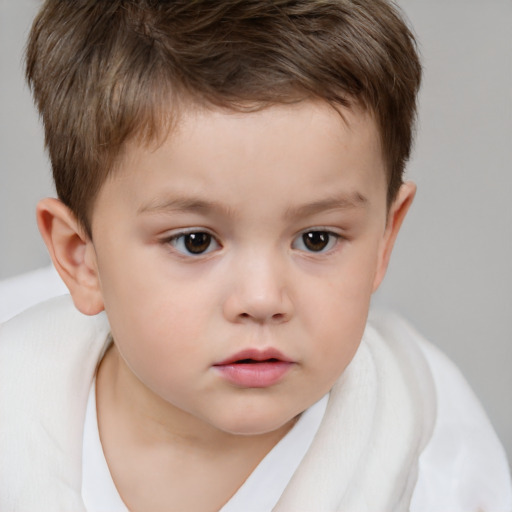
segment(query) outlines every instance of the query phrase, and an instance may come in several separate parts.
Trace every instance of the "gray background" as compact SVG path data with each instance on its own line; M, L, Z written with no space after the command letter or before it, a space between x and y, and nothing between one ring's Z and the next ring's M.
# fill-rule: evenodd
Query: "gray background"
M386 280L375 298L376 304L401 312L429 339L442 348L461 368L483 404L512 460L512 272L512 136L512 0L401 0L401 5L414 26L424 59L425 77L421 95L420 120L415 153L409 167L409 177L418 183L417 198L399 239ZM34 221L34 206L40 197L53 194L47 158L43 152L42 132L28 92L23 83L21 57L26 34L38 4L36 0L0 0L0 279L36 268L49 262Z

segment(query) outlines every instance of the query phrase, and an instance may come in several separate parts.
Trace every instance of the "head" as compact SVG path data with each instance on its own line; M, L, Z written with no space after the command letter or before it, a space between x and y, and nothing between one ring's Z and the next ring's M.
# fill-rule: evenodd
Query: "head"
M253 111L277 104L300 102L309 99L322 100L334 106L359 106L372 115L378 127L388 182L387 198L389 206L400 186L405 165L410 153L421 69L416 52L414 38L394 7L387 0L357 1L339 0L305 1L229 0L218 2L194 1L113 0L109 2L47 0L34 23L28 45L26 74L44 123L46 144L49 152L58 196L76 216L89 235L94 200L107 177L115 171L117 162L126 142L133 139L146 143L159 142L179 120L181 112L191 105L207 105L235 111Z
M402 173L410 152L420 69L412 35L389 2L330 0L230 0L215 2L128 0L65 2L49 0L35 21L27 50L27 75L44 122L46 139L60 201L42 201L37 212L41 232L79 310L89 315L106 309L127 385L140 390L147 399L232 433L259 433L279 428L327 392L354 355L362 335L371 295L383 278L393 243L415 191L412 185L402 183ZM242 359L277 359L255 374ZM179 368L169 373L168 364L179 359Z

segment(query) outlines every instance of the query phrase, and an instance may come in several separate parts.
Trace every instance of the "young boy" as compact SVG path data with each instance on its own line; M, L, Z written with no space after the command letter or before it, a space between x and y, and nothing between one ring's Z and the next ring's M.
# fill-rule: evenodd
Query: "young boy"
M509 510L512 502L507 461L490 425L461 377L446 359L401 321L388 317L366 324L371 296L383 279L398 230L414 197L415 187L401 178L409 154L421 71L412 35L393 6L382 0L363 2L343 0L99 1L62 2L47 0L34 24L27 49L27 76L42 116L59 199L45 199L38 204L38 224L54 263L72 296L44 303L4 324L0 332L0 510L5 511L286 511Z

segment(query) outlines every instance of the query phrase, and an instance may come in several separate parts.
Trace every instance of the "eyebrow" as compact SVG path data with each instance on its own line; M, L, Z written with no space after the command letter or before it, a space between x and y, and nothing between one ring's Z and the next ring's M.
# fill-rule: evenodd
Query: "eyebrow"
M205 215L212 213L220 213L229 217L234 217L235 213L233 209L221 203L200 198L188 197L177 197L151 201L138 209L138 214L155 214L176 212L197 213ZM286 219L292 219L311 216L318 213L334 210L347 210L364 208L368 203L368 199L358 192L351 194L346 194L330 197L295 207L291 207L286 210L285 215Z
M288 209L285 214L287 218L307 217L318 213L335 210L346 210L361 209L367 206L368 202L367 198L358 192L350 194L346 194L330 197Z
M205 214L216 212L222 213L227 216L233 216L234 214L233 210L221 203L216 202L199 198L189 197L178 197L161 200L155 200L139 208L137 213L142 214L147 213L152 214L172 212L187 212Z

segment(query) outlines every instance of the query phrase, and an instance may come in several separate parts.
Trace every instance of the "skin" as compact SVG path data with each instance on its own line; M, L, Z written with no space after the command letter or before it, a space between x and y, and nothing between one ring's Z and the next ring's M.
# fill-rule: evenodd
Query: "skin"
M383 279L395 238L416 190L411 182L403 185L389 211L386 207L386 176L377 128L372 116L356 108L339 112L321 102L304 102L289 106L274 106L255 113L189 109L166 141L155 149L128 143L115 174L102 187L94 205L91 241L65 206L55 199L44 199L38 206L38 223L59 272L67 284L77 308L87 315L107 311L115 342L102 361L97 376L98 421L103 448L116 486L130 510L217 510L232 496L259 462L293 425L299 415L329 391L355 354L361 340L372 294ZM278 349L292 364L283 379L264 388L239 386L227 381L214 365L245 348ZM191 231L206 241L198 254L190 254ZM317 245L308 245L303 235L312 236Z

